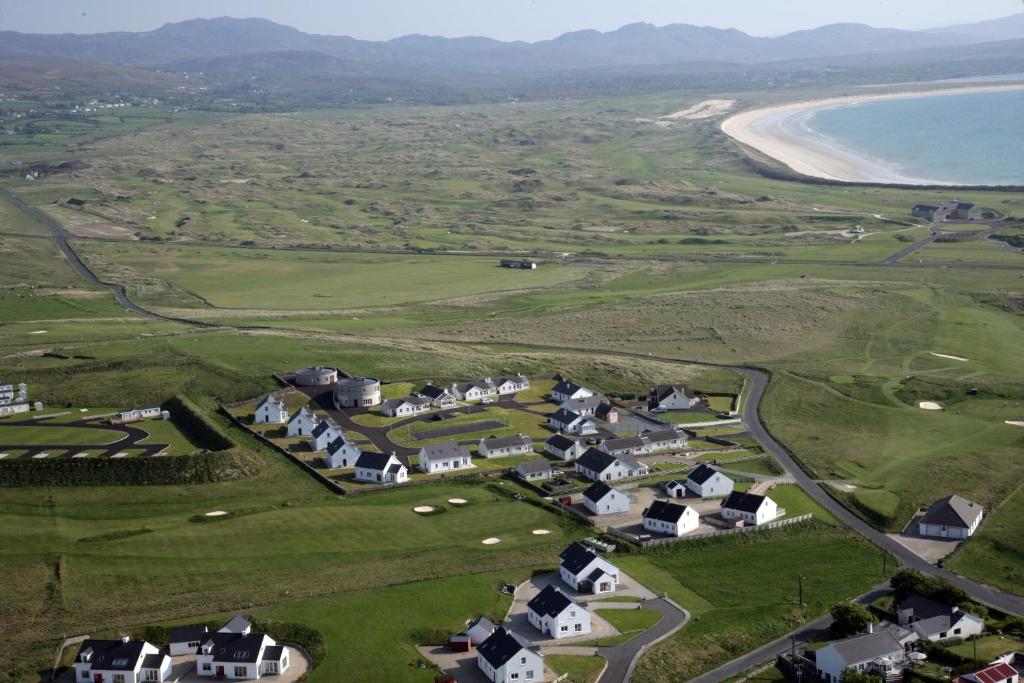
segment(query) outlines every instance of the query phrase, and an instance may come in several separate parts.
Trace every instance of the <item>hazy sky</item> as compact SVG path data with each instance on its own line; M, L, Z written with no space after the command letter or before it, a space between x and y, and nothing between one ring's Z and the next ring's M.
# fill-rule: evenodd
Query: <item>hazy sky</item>
M995 18L1023 11L1023 0L190 0L0 0L0 29L52 33L66 32L87 33L117 30L141 31L155 29L164 23L198 17L263 17L310 32L379 40L412 33L452 36L483 35L505 40L538 40L551 38L568 31L589 28L607 31L631 22L644 21L660 25L674 22L737 28L755 35L769 35L836 22L860 22L882 27L923 28Z

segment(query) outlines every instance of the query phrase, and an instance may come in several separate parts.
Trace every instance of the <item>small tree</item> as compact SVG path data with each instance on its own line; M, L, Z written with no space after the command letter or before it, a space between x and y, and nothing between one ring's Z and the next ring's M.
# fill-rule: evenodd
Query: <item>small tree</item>
M875 675L869 674L856 670L848 668L843 671L841 678L841 683L883 683L882 677Z
M837 636L844 637L864 632L868 626L876 621L874 617L862 604L855 602L837 604L830 612L833 619L832 630Z

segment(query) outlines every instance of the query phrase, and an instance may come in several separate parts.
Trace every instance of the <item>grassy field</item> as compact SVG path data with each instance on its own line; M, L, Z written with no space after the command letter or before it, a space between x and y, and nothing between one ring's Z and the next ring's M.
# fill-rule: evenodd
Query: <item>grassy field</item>
M598 641L601 646L611 646L625 642L660 622L662 618L661 614L656 611L642 608L636 609L603 609L596 607L595 613L606 620L619 631L620 635Z
M596 656L562 655L546 655L545 664L557 673L567 675L566 682L571 683L594 683L605 665L603 658Z

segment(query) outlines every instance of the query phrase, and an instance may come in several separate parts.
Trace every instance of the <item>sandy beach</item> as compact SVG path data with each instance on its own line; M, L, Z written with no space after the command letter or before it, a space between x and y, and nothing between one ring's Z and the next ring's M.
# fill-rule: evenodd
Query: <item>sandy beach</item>
M800 174L837 181L927 185L949 184L929 179L907 177L881 163L836 146L826 139L808 134L804 124L815 111L825 108L847 106L870 102L933 96L1003 91L1024 89L1024 83L976 86L869 95L858 95L795 103L745 111L727 118L721 125L722 131L733 138L775 159Z

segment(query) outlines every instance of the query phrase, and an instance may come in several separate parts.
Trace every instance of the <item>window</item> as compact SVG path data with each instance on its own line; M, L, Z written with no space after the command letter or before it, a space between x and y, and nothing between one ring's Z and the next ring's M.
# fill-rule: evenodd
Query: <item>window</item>
M518 672L514 672L509 675L510 680L518 680L519 678L519 674Z
M564 633L568 632L568 625L561 625L560 628L560 632Z
M264 663L266 668L266 673L273 674L278 674L278 666L277 662L272 661L268 661Z
M243 678L244 677L248 677L247 667L243 666L234 666L234 673L235 677Z
M579 623L575 624L575 631L578 632L582 632L583 628L583 625Z
M209 671L213 668L210 662L203 662L202 665L202 670L205 671Z
M159 681L159 675L158 670L152 669L145 670L144 679L146 681Z
M112 683L125 683L125 674L114 673L112 677Z
M525 665L527 660L526 659L525 655L524 657L521 657L520 662Z
M88 680L90 676L90 674L88 670L83 670L82 673L82 677L84 680Z
M525 679L528 680L533 680L534 678L534 672L531 670L529 670L525 672Z

